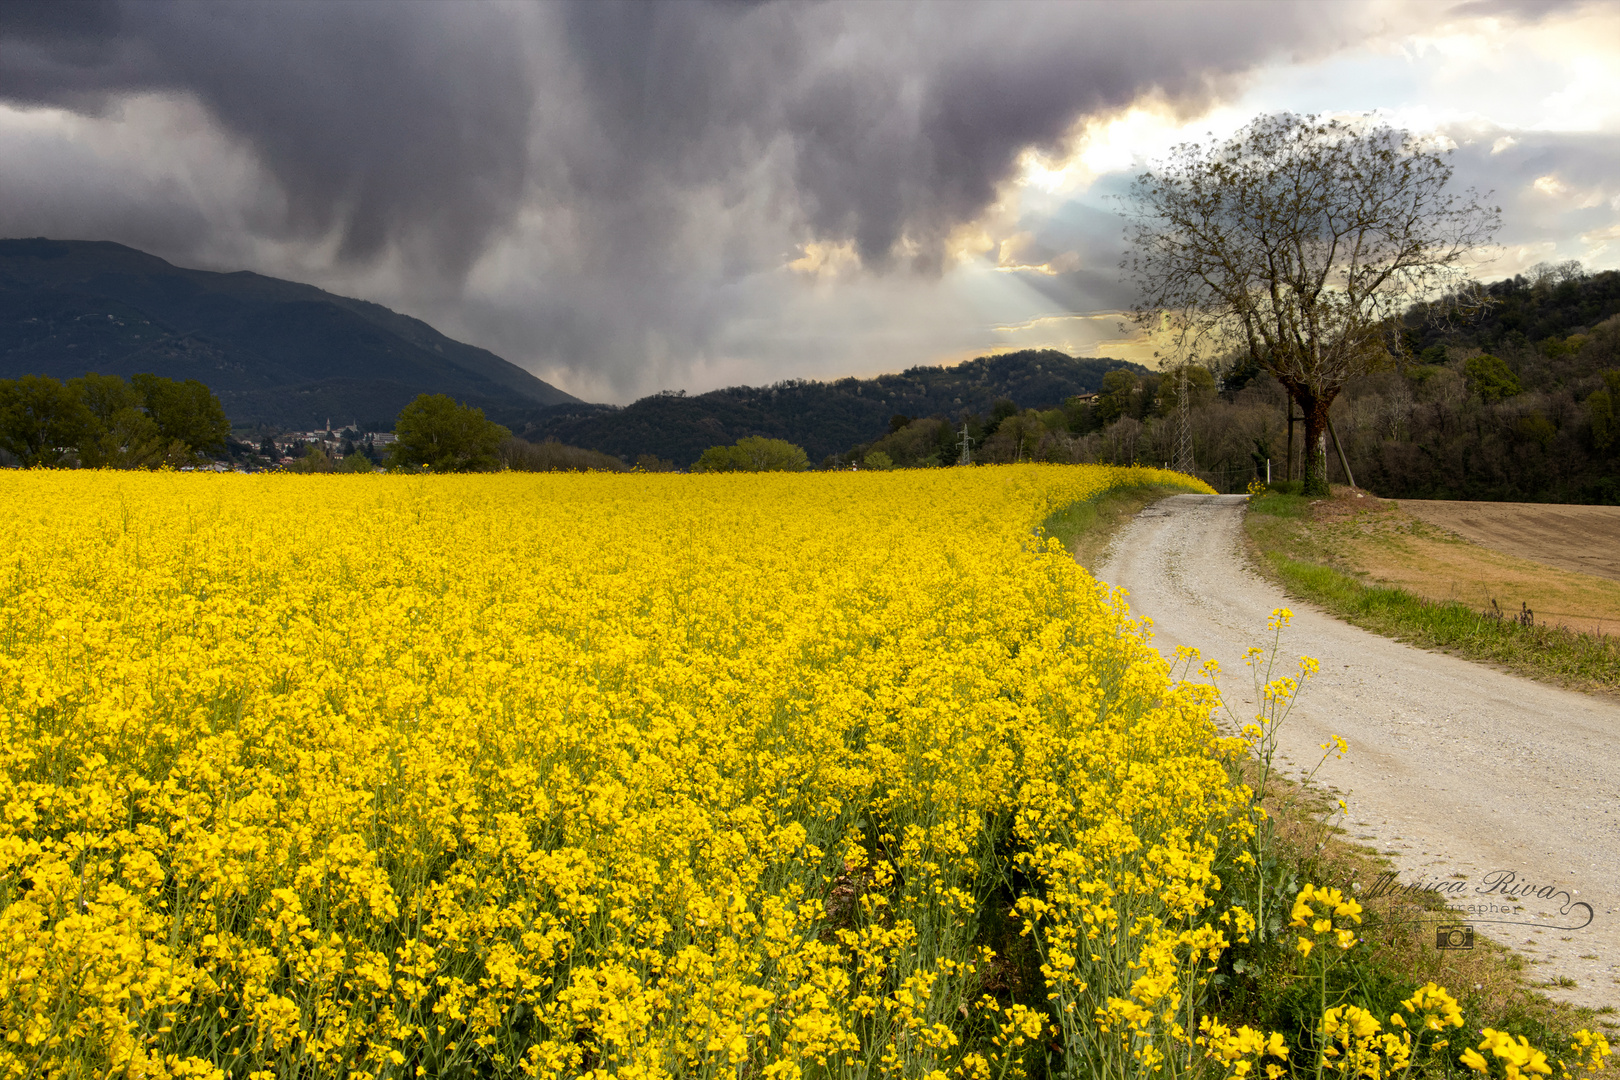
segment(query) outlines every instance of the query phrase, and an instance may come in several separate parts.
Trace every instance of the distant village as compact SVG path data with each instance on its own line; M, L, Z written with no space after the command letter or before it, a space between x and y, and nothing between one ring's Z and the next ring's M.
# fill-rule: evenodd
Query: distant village
M325 428L282 432L267 436L256 443L233 439L229 461L214 461L187 467L181 471L248 472L278 469L302 468L313 451L318 451L334 466L358 453L363 455L379 468L396 436L394 432L362 432L355 423L340 427L329 420ZM251 463L247 459L255 455L260 461Z

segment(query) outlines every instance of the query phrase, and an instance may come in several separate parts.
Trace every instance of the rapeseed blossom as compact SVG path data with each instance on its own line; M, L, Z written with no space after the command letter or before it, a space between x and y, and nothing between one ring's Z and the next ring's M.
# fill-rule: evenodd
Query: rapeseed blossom
M0 1077L746 1076L1002 1080L1056 1046L1070 1074L1166 1075L1195 1066L1195 1045L1237 1067L1287 1052L1277 1037L1198 1026L1203 983L1229 942L1256 925L1243 908L1217 909L1216 851L1245 841L1250 822L1210 717L1214 691L1176 681L1119 595L1093 580L1037 528L1050 512L1121 484L1178 481L1154 470L1023 466L890 474L734 475L265 476L10 472L0 483ZM1014 1001L987 923L1007 919L1031 946L1043 985Z

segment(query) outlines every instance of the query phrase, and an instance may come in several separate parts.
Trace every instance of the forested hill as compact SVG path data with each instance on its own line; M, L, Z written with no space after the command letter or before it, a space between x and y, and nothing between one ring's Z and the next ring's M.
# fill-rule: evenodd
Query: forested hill
M1356 482L1384 497L1620 504L1620 271L1582 272L1578 266L1547 267L1484 286L1493 303L1468 318L1433 319L1421 308L1408 313L1401 361L1353 380L1332 406L1332 418ZM1219 393L1194 394L1190 433L1198 473L1221 490L1240 490L1269 463L1280 478L1288 458L1287 395L1273 379L1240 362L1219 372ZM1056 439L1038 452L1056 460L1165 461L1173 455L1177 431L1150 376L1137 386L1113 385L1098 410L1070 426L1068 445ZM1327 456L1332 481L1345 480L1336 450Z
M1146 375L1142 366L1103 358L1077 358L1052 350L1029 350L983 357L953 367L926 366L868 379L848 378L830 382L788 381L765 387L735 387L693 396L667 393L645 398L623 408L591 406L552 409L521 433L531 439L555 438L565 443L634 459L648 453L685 467L709 447L756 435L785 439L804 447L814 462L883 436L896 416L956 419L966 414L988 413L998 400L1009 399L1022 408L1051 409L1073 395L1100 389L1104 373L1121 368Z
M222 273L185 269L136 250L109 242L56 241L39 238L0 240L0 379L35 374L67 379L93 371L124 376L146 371L177 380L194 378L214 389L234 424L263 424L280 428L310 428L331 420L390 428L399 410L419 393L443 393L484 408L494 418L519 422L537 410L578 400L492 353L445 337L427 324L372 303L334 295L314 287L246 272Z
M1577 263L1542 269L1533 278L1522 275L1492 283L1483 288L1492 301L1477 317L1442 321L1425 320L1423 309L1414 309L1408 317L1410 328L1408 346L1416 354L1435 346L1476 347L1492 353L1521 352L1543 343L1587 331L1615 315L1620 315L1620 271L1583 273Z

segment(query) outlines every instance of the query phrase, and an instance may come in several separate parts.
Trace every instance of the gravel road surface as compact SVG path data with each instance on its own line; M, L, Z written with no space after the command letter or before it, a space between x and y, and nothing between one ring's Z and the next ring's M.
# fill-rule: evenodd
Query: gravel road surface
M1127 591L1134 613L1153 619L1157 647L1169 658L1177 646L1192 645L1221 662L1225 699L1242 722L1255 712L1250 674L1241 657L1250 644L1264 644L1268 614L1276 607L1291 607L1296 616L1282 643L1285 656L1315 656L1322 665L1281 734L1282 753L1297 770L1314 764L1330 734L1342 734L1351 746L1347 757L1324 764L1317 780L1342 792L1349 808L1347 834L1387 854L1402 884L1451 883L1453 907L1475 909L1467 920L1478 934L1521 951L1537 984L1572 978L1574 987L1547 987L1548 995L1577 1004L1620 1007L1620 706L1595 697L1553 688L1449 656L1413 648L1348 625L1285 595L1250 568L1241 542L1245 496L1181 495L1151 505L1121 531L1096 576Z

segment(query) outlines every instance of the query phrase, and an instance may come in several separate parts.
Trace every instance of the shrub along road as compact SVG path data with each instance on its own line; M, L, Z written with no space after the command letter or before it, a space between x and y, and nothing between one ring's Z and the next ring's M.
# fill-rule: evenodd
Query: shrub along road
M1305 772L1322 756L1319 747L1337 733L1349 740L1350 754L1324 764L1317 780L1342 792L1350 813L1341 823L1350 836L1388 855L1403 884L1451 883L1454 907L1476 906L1471 922L1478 934L1521 951L1533 983L1575 982L1546 990L1554 998L1593 1007L1620 1006L1620 706L1609 700L1544 685L1463 660L1385 639L1291 600L1247 565L1241 538L1245 496L1180 495L1154 503L1121 531L1097 575L1129 593L1133 612L1152 619L1161 653L1189 644L1221 662L1223 692L1238 724L1256 712L1244 649L1264 642L1267 616L1276 607L1292 607L1296 616L1283 641L1283 656L1310 655L1322 663L1281 734L1281 751L1295 772ZM1523 895L1528 889L1560 895Z

